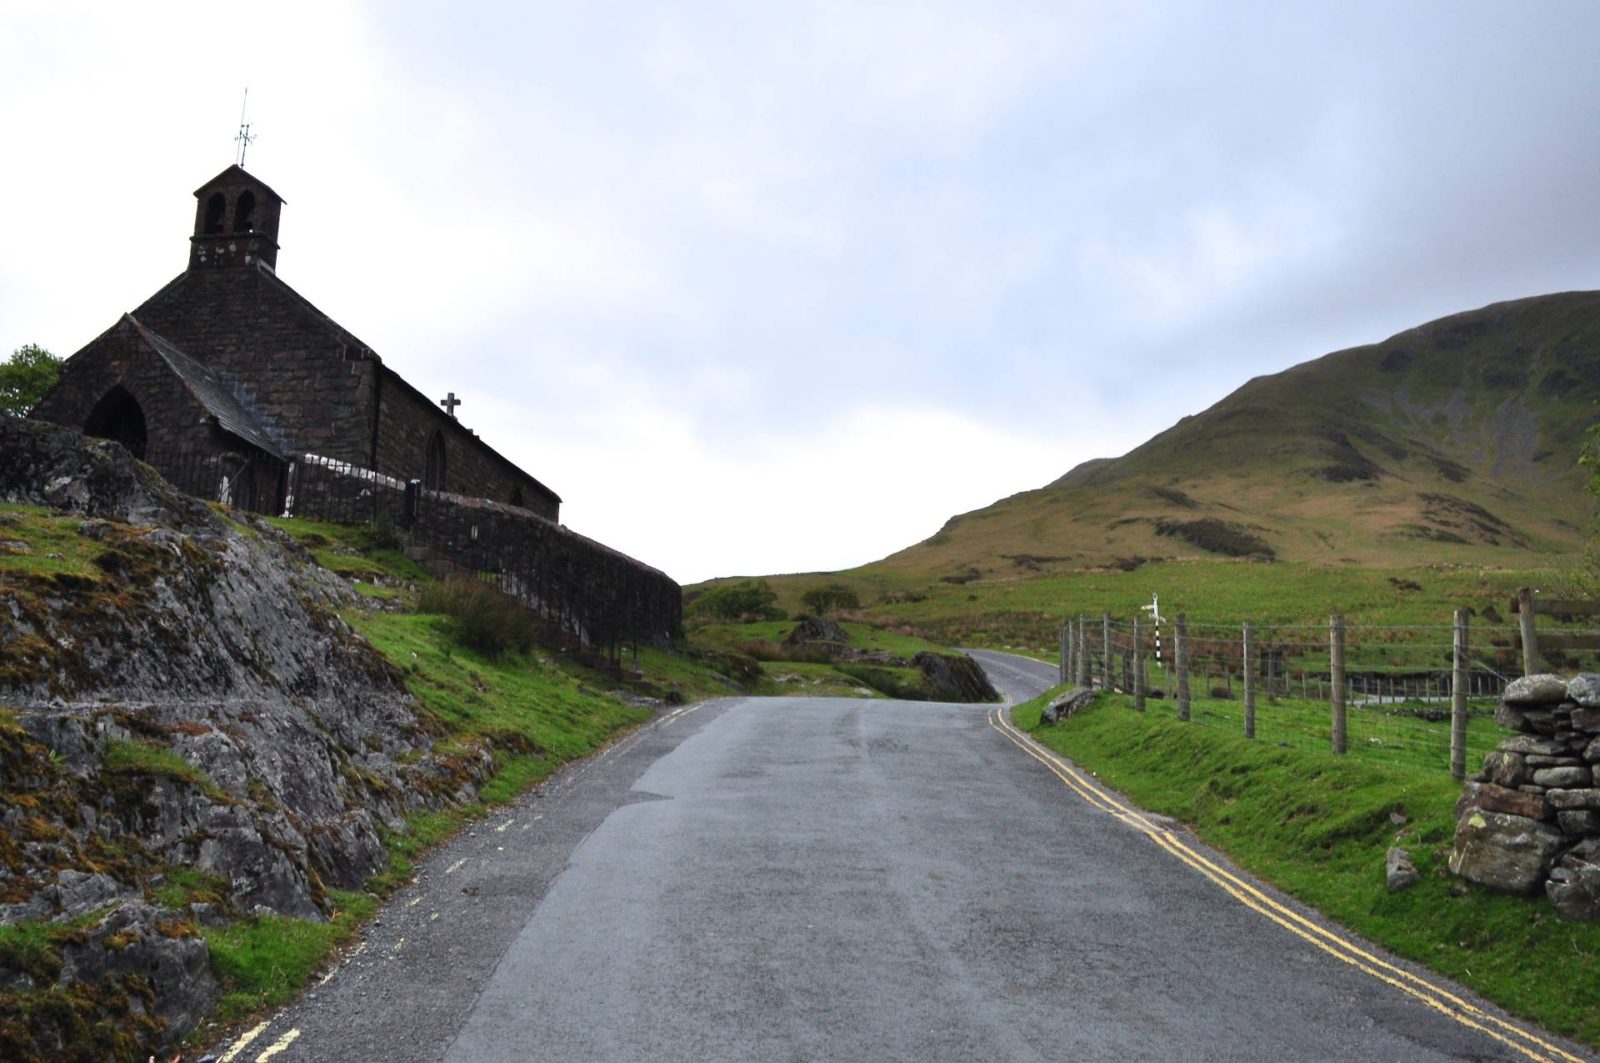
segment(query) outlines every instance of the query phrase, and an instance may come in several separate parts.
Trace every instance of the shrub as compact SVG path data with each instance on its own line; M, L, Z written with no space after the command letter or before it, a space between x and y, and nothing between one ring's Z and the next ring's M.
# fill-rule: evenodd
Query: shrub
M849 587L839 583L834 583L823 586L813 587L803 593L800 600L802 605L807 612L817 616L823 616L842 610L860 608L860 602L857 593Z
M783 619L786 614L775 606L777 595L765 579L758 579L716 587L702 593L693 601L693 609L698 614L721 620L740 621L759 619Z
M527 652L535 645L539 631L538 619L525 605L486 582L468 579L450 579L424 588L420 594L417 607L419 612L448 616L455 622L457 639L464 645L480 652L490 659L498 659L508 650Z

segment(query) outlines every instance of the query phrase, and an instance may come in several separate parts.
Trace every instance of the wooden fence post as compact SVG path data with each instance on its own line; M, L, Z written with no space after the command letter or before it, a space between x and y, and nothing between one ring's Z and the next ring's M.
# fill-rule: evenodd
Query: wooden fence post
M1184 613L1178 613L1175 623L1175 668L1177 689L1178 719L1187 722L1191 716L1190 691L1188 669L1188 648L1186 617Z
M1061 627L1059 634L1058 683L1067 683L1070 670L1069 652L1070 628L1069 624Z
M1078 643L1078 668L1077 685L1086 688L1092 688L1091 664L1089 658L1088 644L1086 626L1086 618L1080 613L1077 623Z
M1347 730L1346 703L1344 682L1345 678L1345 626L1343 616L1336 615L1330 619L1330 670L1333 689L1332 708L1332 749L1335 754L1347 753Z
M1468 654L1468 618L1464 611L1458 610L1454 613L1453 666L1451 722L1450 768L1453 779L1461 780L1465 777L1467 724L1467 712L1466 682Z
M1519 618L1523 655L1524 675L1533 675L1538 671L1538 658L1535 605L1531 588L1521 587L1517 594Z
M1134 707L1136 711L1144 711L1146 707L1145 700L1145 664L1142 654L1142 633L1140 617L1136 612L1133 621L1132 680Z
M1244 734L1246 738L1255 739L1256 724L1255 715L1256 707L1255 703L1253 623L1246 621L1243 625L1243 662Z
M1114 689L1114 676L1112 660L1111 625L1111 615L1109 611L1104 611L1102 621L1103 650L1102 663L1102 689L1108 692Z

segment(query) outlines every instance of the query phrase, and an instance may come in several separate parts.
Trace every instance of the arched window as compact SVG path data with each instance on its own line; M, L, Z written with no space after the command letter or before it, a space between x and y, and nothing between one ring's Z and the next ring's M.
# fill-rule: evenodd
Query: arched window
M252 192L247 190L241 193L236 202L233 229L234 233L246 233L252 231L255 223L255 198Z
M435 430L428 442L426 449L423 483L424 487L435 490L444 490L446 486L446 455L445 444L441 432Z
M226 214L226 201L222 192L216 192L211 195L207 201L204 220L203 234L208 235L214 235L222 233Z
M119 442L137 458L143 459L146 453L147 437L146 421L141 407L131 394L119 385L109 390L97 403L87 419L83 429L86 434Z

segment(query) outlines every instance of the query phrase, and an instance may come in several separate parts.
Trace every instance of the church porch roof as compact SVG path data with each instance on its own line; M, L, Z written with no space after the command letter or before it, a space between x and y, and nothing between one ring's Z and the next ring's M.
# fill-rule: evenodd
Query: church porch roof
M148 329L129 313L125 318L145 342L179 378L208 414L215 418L219 427L247 443L280 460L287 460L288 454L258 417L250 412L234 387L223 380L214 370L184 353L170 341Z

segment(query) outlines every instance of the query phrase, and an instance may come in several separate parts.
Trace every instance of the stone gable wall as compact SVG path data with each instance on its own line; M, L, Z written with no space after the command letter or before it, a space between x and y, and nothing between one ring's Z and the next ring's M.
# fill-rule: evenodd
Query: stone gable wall
M257 268L239 268L187 272L132 313L141 323L195 359L238 377L242 389L270 421L284 430L290 450L327 455L362 465L370 460L374 379L380 368L348 333L311 310L297 296Z
M89 344L80 354L63 365L59 384L39 404L31 416L82 431L86 421L101 398L119 384L138 402L147 422L148 444L143 459L164 472L186 467L216 452L220 433L206 422L206 411L161 358L147 347L131 324L124 321Z

